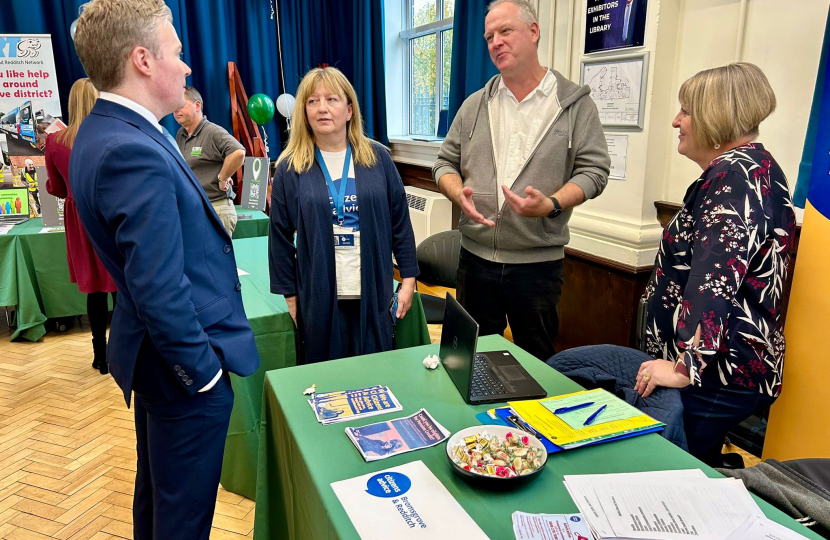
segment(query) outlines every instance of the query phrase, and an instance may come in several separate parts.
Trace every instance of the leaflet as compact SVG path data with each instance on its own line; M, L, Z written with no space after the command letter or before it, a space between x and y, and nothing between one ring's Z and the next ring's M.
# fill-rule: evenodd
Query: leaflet
M356 428L349 427L344 430L346 434L358 450L365 461L369 462L383 459L396 455L433 446L447 439L450 433L433 418L423 407L420 411L408 417L368 425Z
M790 529L768 519L764 517L753 516L725 540L806 540L806 537Z
M440 539L487 540L485 534L422 461L414 461L401 466L333 483L331 487L337 496L362 540L385 540Z
M590 540L592 537L587 524L581 514L531 514L517 511L512 514L514 533L517 540Z
M390 412L401 411L402 407L390 390L386 386L377 385L360 389L322 393L315 394L308 402L314 411L318 421L324 425L348 421Z

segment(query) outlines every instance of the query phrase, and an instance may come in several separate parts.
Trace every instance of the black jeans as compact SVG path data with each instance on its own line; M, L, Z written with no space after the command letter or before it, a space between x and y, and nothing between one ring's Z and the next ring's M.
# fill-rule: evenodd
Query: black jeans
M684 408L684 425L690 454L713 467L723 467L721 452L727 433L756 411L769 406L774 402L775 398L753 391L721 386L708 388L688 386L680 391ZM707 369L718 369L715 365Z
M457 299L480 326L479 335L503 334L509 320L514 341L518 346L543 361L555 354L554 343L559 327L558 307L563 283L563 269L562 260L538 263L516 264L494 263L476 256L462 248L460 254L457 278Z

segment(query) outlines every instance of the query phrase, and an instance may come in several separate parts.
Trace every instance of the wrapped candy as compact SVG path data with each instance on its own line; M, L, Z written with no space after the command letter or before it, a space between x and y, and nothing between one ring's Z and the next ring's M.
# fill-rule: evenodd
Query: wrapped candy
M539 457L539 451L529 445L529 440L527 436L520 436L508 431L503 439L490 435L485 432L463 438L451 452L452 460L466 470L485 476L508 478L529 474L541 468L541 461Z

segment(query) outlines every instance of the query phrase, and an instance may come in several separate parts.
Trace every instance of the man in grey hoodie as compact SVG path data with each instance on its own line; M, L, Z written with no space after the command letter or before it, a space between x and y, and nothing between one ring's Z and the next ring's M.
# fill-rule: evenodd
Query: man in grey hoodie
M467 98L456 115L432 171L440 190L463 211L458 227L463 236L457 283L457 298L480 325L480 335L503 333L509 320L515 343L544 361L555 353L553 343L559 328L558 306L563 282L562 261L569 238L568 221L574 207L600 194L606 186L611 163L598 114L587 86L580 87L553 70L540 65L537 54L539 27L534 7L525 0L496 0L489 5L484 29L490 57L500 72L481 90Z

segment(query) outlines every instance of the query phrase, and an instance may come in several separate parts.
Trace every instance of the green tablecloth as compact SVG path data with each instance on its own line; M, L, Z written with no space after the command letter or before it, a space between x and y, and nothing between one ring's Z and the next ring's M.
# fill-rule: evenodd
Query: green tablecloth
M46 333L44 324L48 318L67 317L86 313L86 295L79 292L75 284L70 283L66 254L65 236L64 232L39 233L43 228L42 219L34 218L16 226L5 235L0 236L0 305L14 306L16 327L11 336L12 341L18 338L35 341Z
M257 489L254 538L258 540L295 539L357 539L358 535L329 484L421 459L491 539L513 539L511 515L516 510L534 513L566 513L578 511L562 482L562 475L698 468L714 478L718 474L656 434L652 434L552 455L541 476L518 490L507 492L490 492L473 488L453 472L442 445L370 463L365 463L344 433L344 428L412 414L423 406L451 432L477 424L474 414L488 409L487 405L473 407L465 403L442 367L430 372L423 367L422 360L428 354L437 354L438 345L420 347L299 367L266 374ZM314 382L321 391L358 388L376 384L387 384L403 405L403 411L379 417L326 426L319 424L301 392ZM479 351L509 349L552 396L580 389L578 385L499 336L487 336L479 340ZM768 517L816 540L820 538L765 502L758 502Z
M246 209L240 206L235 206L238 218L236 226L233 236L233 240L263 236L268 236L269 217L261 211ZM250 215L250 218L243 217Z
M284 297L270 294L267 250L268 242L267 236L233 241L233 245L238 268L250 274L240 276L244 307L253 331L261 360L261 365L258 371L250 377L242 378L231 375L235 398L226 444L221 481L223 487L227 490L253 499L256 493L257 467L262 398L265 374L269 371L296 365L294 324L289 315ZM427 344L430 340L420 298L416 293L410 313L398 325L397 338L400 348Z

